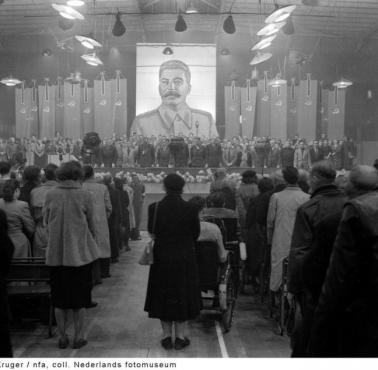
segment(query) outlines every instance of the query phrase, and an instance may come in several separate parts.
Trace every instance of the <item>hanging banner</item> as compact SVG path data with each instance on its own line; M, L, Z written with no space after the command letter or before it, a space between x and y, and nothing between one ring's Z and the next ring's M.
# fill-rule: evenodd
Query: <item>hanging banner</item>
M316 124L317 102L317 81L311 79L311 75L307 73L307 79L300 82L298 97L298 134L300 138L312 140L316 137Z
M55 129L56 133L58 133L62 136L63 136L64 130L64 85L63 81L61 77L58 77L57 82L55 88Z
M45 79L44 85L38 87L39 103L39 136L42 138L52 139L55 135L55 86L49 86L48 79Z
M27 105L27 90L29 90L25 88L25 82L23 81L20 87L15 87L15 106L16 128L16 137L21 138L30 138L30 129L27 111L30 109Z
M257 89L255 86L251 86L251 82L248 78L246 81L246 87L242 87L240 90L241 100L241 113L242 119L241 123L242 135L244 137L252 138L255 128L256 99L257 93Z
M270 129L270 137L280 139L284 141L287 139L287 84L277 86L271 86L271 106Z
M298 111L297 107L298 101L298 91L300 87L296 86L295 79L292 79L290 84L287 88L287 137L290 139L295 137L298 133Z
M270 136L270 128L271 100L269 84L268 75L266 70L264 73L264 79L258 81L257 90L257 102L256 107L257 111L256 132L256 136L261 137L265 137Z
M337 139L338 140L342 140L345 135L345 105L346 89L335 88L334 90L329 92L328 101L328 139L331 140Z
M81 91L81 108L82 130L82 138L86 133L94 131L94 93L93 88L88 86L88 80L84 80L84 84Z
M127 80L121 77L121 72L117 69L115 79L111 80L112 110L112 120L113 118L112 126L117 137L124 135L126 135L127 131Z
M328 118L329 108L328 110L329 102L329 90L327 89L322 89L321 92L321 97L320 118L320 136L324 135L324 136L328 137Z
M235 136L239 137L240 133L240 113L241 115L240 106L240 87L236 87L235 81L232 81L231 86L225 86L225 138L230 139Z
M105 81L105 73L101 71L101 76L100 80L94 80L94 131L97 132L102 140L106 138L111 138L114 132L114 122L112 118L113 109L111 95L111 81Z
M81 89L80 84L73 84L68 82L64 82L64 128L63 132L64 136L73 139L77 139L81 137L81 111L80 107L81 93Z

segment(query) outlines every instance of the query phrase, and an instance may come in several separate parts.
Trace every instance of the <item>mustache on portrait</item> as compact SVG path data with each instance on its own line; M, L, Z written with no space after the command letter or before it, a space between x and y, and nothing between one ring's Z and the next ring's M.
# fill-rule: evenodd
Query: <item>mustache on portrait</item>
M180 94L175 91L170 91L166 92L163 96L163 97L167 97L171 96L176 97L180 97Z

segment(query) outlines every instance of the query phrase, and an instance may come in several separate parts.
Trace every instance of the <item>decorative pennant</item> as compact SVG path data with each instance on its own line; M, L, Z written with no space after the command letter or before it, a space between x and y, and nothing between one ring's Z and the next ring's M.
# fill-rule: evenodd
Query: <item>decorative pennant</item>
M64 85L63 81L61 77L58 77L57 80L55 90L55 126L56 132L63 136L64 128Z
M290 84L287 89L287 138L294 138L298 133L298 111L297 107L298 101L298 89L296 85L295 78L292 78Z
M81 110L80 106L81 96L81 88L80 84L75 84L68 82L64 82L64 132L64 136L76 139L81 137L82 132L81 123Z
M298 134L300 138L312 140L316 137L316 133L317 99L317 94L318 86L317 81L311 79L311 75L307 73L307 79L300 82L298 97Z
M82 121L82 135L84 136L85 134L94 130L94 118L93 95L93 88L88 86L88 80L84 80L82 90L82 99L81 101L82 113L81 117Z
M287 89L286 84L284 87L280 86L271 86L271 101L270 124L270 136L273 138L277 138L283 140L287 140Z
M241 124L242 132L242 136L252 138L254 133L255 125L256 100L257 94L257 89L255 86L251 86L251 82L248 78L246 81L246 87L240 88L241 94L241 115L242 119Z
M307 84L306 99L305 103L307 106L311 106L313 103L312 97L311 82L311 74L307 74Z
M256 131L255 136L262 137L266 137L270 135L270 123L271 107L270 96L271 90L269 87L268 73L266 70L264 73L264 79L257 82L257 104L256 108L257 112L256 123Z
M262 100L266 102L269 101L269 89L268 76L268 72L266 71L264 71L264 91L263 95Z
M345 107L346 89L340 89L336 87L334 90L329 92L328 101L328 138L331 140L341 140L345 135Z
M127 134L127 80L124 78L122 78L121 71L117 69L115 79L111 79L111 100L113 103L113 108L112 117L113 121L111 126L114 127L114 131L117 136L121 136Z
M38 89L40 99L39 100L39 133L40 137L53 138L55 135L55 86L49 86L49 80L50 79L46 78L43 86L39 86Z
M240 87L237 87L235 81L232 81L231 86L225 86L225 138L230 139L233 137L240 135L240 119L241 113L240 98L241 100L240 93Z
M111 103L112 88L111 87L112 82L105 79L105 72L101 72L100 79L94 80L94 131L97 132L102 139L109 138L113 135L114 131L113 119L112 115L113 111L113 107Z
M25 83L23 80L20 87L16 87L15 92L15 107L16 129L16 136L20 138L28 137L29 133L29 124L30 120L27 120L27 113Z

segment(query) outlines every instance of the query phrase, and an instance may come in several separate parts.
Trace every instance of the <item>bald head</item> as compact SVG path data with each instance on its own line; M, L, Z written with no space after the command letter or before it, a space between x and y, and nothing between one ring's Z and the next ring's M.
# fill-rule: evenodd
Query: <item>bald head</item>
M349 175L347 188L349 192L354 190L358 192L364 192L371 191L376 189L378 185L378 172L374 167L365 165L360 165L355 167L351 170Z

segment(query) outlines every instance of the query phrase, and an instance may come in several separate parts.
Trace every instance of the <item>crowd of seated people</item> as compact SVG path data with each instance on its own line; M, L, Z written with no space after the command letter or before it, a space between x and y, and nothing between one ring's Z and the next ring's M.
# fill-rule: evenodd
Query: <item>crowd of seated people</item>
M376 355L378 328L377 277L375 251L378 239L378 166L355 166L346 174L337 175L335 163L321 156L320 161L312 162L310 170L289 165L268 175L261 176L249 168L243 173L241 184L226 177L227 169L217 169L206 200L197 197L191 200L200 213L202 219L199 240L211 240L217 243L219 261L223 262L227 256L219 229L207 223L208 218L237 218L242 241L246 243L247 255L246 268L253 287L265 284L260 275L261 267L265 266L265 277L268 282L271 305L275 305L283 284L283 261L288 259L288 303L297 310L292 341L293 356L367 356ZM98 249L92 263L92 283L96 284L111 276L111 263L117 263L120 252L128 249L128 239L139 239L139 226L144 188L137 178L130 182L107 175L100 179L94 177L94 168L71 160L69 172L65 163L59 167L49 164L43 171L35 165L24 168L23 179L17 179L9 162L0 162L0 207L7 217L9 237L14 246L14 256L45 256L47 243L46 220L53 207L52 191L62 193L62 188L84 190L77 201L84 202L83 193L87 194L91 201L83 206L89 207L88 214L101 214L102 219L87 223ZM66 344L65 333L61 330L59 344L63 348ZM77 347L87 344L79 335L76 342ZM90 307L96 303L86 301L85 307ZM65 314L58 311L58 318Z
M351 138L340 140L328 140L324 135L320 138L308 141L296 137L283 142L279 139L267 137L235 137L230 140L216 138L210 139L191 136L187 137L181 136L170 138L164 136L154 137L145 137L134 135L127 139L126 135L120 137L113 136L103 140L96 150L94 156L89 160L86 156L82 139L75 139L65 138L58 134L54 139L38 139L34 137L27 139L11 138L7 140L0 138L0 161L8 161L17 166L34 165L45 167L52 158L48 156L57 156L56 164L72 159L98 167L108 167L126 168L139 167L143 168L152 167L188 167L201 168L205 167L214 168L221 167L262 168L282 168L288 166L308 170L312 163L322 160L330 160L337 170L344 169L349 170L353 167L356 157L356 146Z

